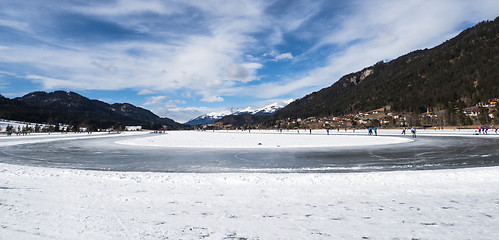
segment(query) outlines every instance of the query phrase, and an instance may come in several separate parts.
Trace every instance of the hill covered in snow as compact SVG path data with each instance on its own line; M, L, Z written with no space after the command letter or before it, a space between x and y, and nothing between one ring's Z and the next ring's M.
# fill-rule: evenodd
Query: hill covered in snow
M243 109L238 109L234 111L227 110L218 112L212 112L192 119L185 123L187 125L192 125L190 126L199 125L210 124L222 119L224 117L234 115L232 116L236 116L245 114L257 116L266 116L273 115L277 111L281 109L293 101L293 99L288 100L275 102L271 104L265 106L261 108L257 108L247 107Z

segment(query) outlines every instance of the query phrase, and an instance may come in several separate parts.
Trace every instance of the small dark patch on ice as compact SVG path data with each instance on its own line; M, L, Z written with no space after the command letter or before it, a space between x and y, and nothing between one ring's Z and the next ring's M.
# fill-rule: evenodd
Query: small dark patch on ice
M276 216L270 215L264 215L261 217L266 218L273 218Z
M344 219L340 217L336 217L334 218L330 218L330 220L339 221L345 220Z
M305 217L311 217L313 215L311 214L306 214Z
M361 217L362 219L366 219L367 220L371 219L371 217Z
M430 226L435 226L438 224L434 222L430 223L420 223L421 225Z
M209 238L210 236L210 235L208 232L207 234L203 234L199 236L204 239L205 238Z
M310 234L314 235L327 236L328 236L328 237L332 235L320 232L313 232Z
M13 188L0 186L0 190L6 190L15 189Z
M223 239L232 239L243 240L247 240L247 238L245 237L239 237L238 238L237 233L233 232L234 233L229 233L225 235L227 236Z
M458 201L452 200L449 202L454 203L460 203Z
M445 210L450 209L456 209L453 207L444 206L441 208Z
M493 216L485 213L481 213L486 216L486 217L493 218Z
M234 219L238 218L238 216L232 215L231 214L228 218Z
M449 227L455 226L455 224L453 223L441 223L441 225Z

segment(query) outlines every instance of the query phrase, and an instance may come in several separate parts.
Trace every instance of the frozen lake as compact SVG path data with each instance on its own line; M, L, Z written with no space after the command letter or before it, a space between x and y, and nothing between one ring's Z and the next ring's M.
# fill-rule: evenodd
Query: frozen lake
M332 137L318 131L311 134L256 132L247 133L169 132L165 134L61 134L0 137L0 239L300 239L498 239L497 218L499 214L499 168L498 163L499 135L473 135L473 131L423 131L414 142L410 136L401 136L398 130L379 131L379 136L367 136L366 131L350 132L335 132Z
M67 139L63 141L39 142L35 144L24 144L0 147L0 162L22 165L95 170L164 172L199 173L238 172L283 173L363 172L403 170L424 170L492 166L499 166L499 138L491 136L459 136L431 134L421 134L413 142L411 136L400 136L397 131L388 132L393 139L412 140L404 143L379 145L308 148L289 147L285 148L250 148L168 147L115 144L120 141L136 140L141 141L158 136L153 134L137 135L128 135L100 138L87 138L83 136L76 139ZM344 139L349 137L355 140L371 141L381 136L370 136L367 140L364 133L340 133L344 135L322 136L317 137ZM278 139L288 139L296 135L284 134ZM245 140L250 134L239 133ZM308 136L302 133L300 137L302 139ZM9 140L6 138L1 138L0 142ZM164 133L164 138L170 137Z

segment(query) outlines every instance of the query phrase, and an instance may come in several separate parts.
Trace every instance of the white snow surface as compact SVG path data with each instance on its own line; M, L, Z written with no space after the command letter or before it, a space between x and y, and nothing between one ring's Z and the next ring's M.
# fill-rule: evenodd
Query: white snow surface
M30 127L34 129L36 125L39 125L41 127L45 127L49 125L47 124L29 123L28 122L16 121L0 119L0 132L5 132L8 125L13 126L15 130L17 130L19 126L22 130L23 127Z
M237 239L498 239L499 195L499 167L467 169L402 172L348 173L334 174L279 174L249 173L197 174L163 173L109 172L41 168L0 164L0 239Z
M69 140L86 139L94 138L115 137L126 135L137 135L146 134L146 132L139 132L122 132L119 134L115 133L101 132L94 132L90 134L84 133L72 133L74 132L65 133L55 132L50 134L48 133L34 133L26 135L18 135L14 134L10 136L5 135L0 135L0 147L7 146L19 145L24 144L32 144L48 142L61 141Z
M406 143L412 141L410 138L406 138L390 136L366 136L365 134L351 135L327 135L325 130L316 130L311 134L306 130L301 129L300 133L296 130L280 133L274 130L250 131L183 131L171 131L166 134L161 134L143 138L129 139L116 142L123 145L141 146L147 146L179 148L303 148L336 147L363 146Z

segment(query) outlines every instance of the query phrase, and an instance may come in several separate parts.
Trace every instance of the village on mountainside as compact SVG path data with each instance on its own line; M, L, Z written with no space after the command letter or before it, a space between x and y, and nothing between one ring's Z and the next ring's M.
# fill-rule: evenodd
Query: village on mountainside
M319 129L323 128L340 129L361 129L369 127L394 128L415 126L422 128L431 128L440 129L446 127L469 128L474 128L481 125L488 126L499 125L499 109L498 98L493 98L488 101L479 103L472 106L457 106L453 113L446 110L441 110L433 111L428 108L426 112L421 113L409 112L398 112L392 111L390 106L365 112L360 112L356 114L349 114L342 116L296 118L297 119L288 118L284 120L276 120L269 125L269 123L259 123L250 125L238 126L231 124L223 124L222 120L211 124L207 124L199 126L200 129L269 129Z

